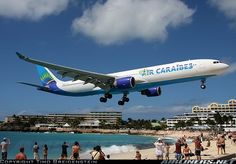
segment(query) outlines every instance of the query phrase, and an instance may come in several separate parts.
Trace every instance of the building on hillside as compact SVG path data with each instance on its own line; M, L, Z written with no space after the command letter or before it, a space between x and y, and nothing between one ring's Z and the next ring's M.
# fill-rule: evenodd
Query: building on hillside
M206 107L202 107L196 106L192 107L192 112L190 113L185 113L181 115L177 115L172 118L168 119L167 120L167 127L171 129L172 128L174 128L176 123L179 121L187 121L191 119L192 118L196 119L197 117L202 123L202 125L206 124L206 120L209 119L215 121L214 116L217 112L222 116L224 115L233 117L231 122L230 120L228 124L226 123L222 125L225 128L232 127L236 127L236 100L234 99L230 99L227 104L212 103ZM198 126L199 126L197 121L194 122L195 127Z
M64 126L67 122L70 125L71 122L78 122L78 124L81 128L84 125L89 126L87 125L92 125L97 127L98 123L98 121L101 122L105 122L105 124L110 125L114 125L116 124L118 119L122 119L122 113L120 112L91 112L87 114L58 114L38 115L17 115L9 116L5 118L5 123L10 123L15 121L26 122L24 123L36 122L34 123L38 125L36 126L45 126L53 123L63 127L63 124Z

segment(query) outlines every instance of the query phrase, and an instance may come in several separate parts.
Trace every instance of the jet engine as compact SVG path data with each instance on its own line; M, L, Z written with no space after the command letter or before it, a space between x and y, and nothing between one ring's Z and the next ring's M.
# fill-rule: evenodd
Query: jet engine
M141 92L142 95L146 95L148 97L160 96L161 94L161 88L159 87L152 87L154 88L149 88L141 91Z
M50 82L49 82L48 86L50 90L54 91L58 91L59 90L56 84L56 81L52 81Z
M114 86L120 89L129 89L134 87L135 85L135 81L134 77L124 77L122 78L116 79Z

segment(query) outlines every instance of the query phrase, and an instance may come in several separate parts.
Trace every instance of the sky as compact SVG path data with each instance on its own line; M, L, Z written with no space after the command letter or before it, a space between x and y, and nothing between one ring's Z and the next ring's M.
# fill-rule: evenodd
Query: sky
M76 113L87 113L93 111L118 111L123 113L123 119L131 118L136 119L153 119L170 118L175 115L190 112L193 105L206 106L213 102L226 103L230 99L234 99L236 91L235 83L236 79L235 73L236 69L236 0L208 0L204 1L194 0L96 0L19 0L0 0L0 68L1 72L0 99L0 120L7 116L23 114ZM40 84L39 76L34 65L18 59L16 55L17 51L32 58L66 66L101 73L108 73L192 59L218 59L230 65L230 71L223 75L207 79L205 90L200 89L200 81L196 81L162 86L162 95L157 97L147 97L135 92L129 94L130 101L123 106L116 104L122 95L113 95L113 98L106 103L100 103L99 98L103 95L97 95L85 97L66 97L38 91L33 87L21 85L16 82L22 81L36 84Z

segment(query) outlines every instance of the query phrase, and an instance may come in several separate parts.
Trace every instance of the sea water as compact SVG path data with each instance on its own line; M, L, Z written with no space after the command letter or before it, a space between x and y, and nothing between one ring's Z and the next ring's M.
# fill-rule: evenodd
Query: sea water
M14 159L16 154L19 152L19 148L23 146L28 159L33 159L33 153L32 149L35 142L37 142L40 148L39 151L40 158L43 158L43 147L46 143L48 147L48 159L59 159L61 152L61 146L65 141L69 145L68 150L68 156L72 155L71 154L72 147L75 141L78 141L81 149L80 154L81 159L92 159L89 153L96 145L100 145L105 154L110 154L110 155L118 153L125 152L135 151L136 149L140 149L154 147L153 143L156 141L157 137L149 136L136 135L118 134L105 134L89 133L85 134L59 133L46 133L24 132L6 132L2 131L0 134L0 141L5 137L10 139L10 145L8 151L8 159ZM175 139L169 138L164 141L172 145L175 141Z

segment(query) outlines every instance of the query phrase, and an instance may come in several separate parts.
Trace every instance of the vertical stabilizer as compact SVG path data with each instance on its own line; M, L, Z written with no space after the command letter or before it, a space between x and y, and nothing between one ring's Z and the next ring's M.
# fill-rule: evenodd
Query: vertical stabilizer
M59 79L56 78L48 68L37 65L36 65L38 72L40 76L40 79L44 87L45 86L49 84L49 83L53 81L58 82L59 82Z

